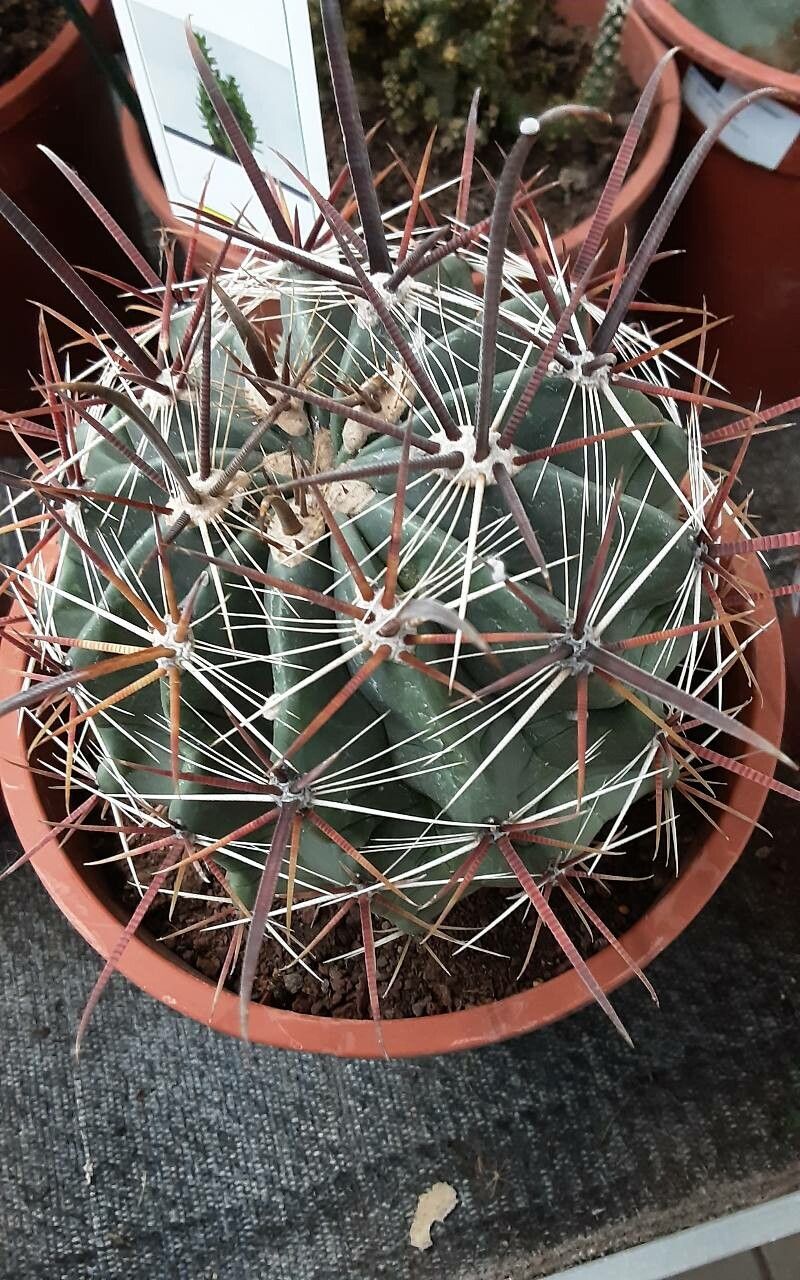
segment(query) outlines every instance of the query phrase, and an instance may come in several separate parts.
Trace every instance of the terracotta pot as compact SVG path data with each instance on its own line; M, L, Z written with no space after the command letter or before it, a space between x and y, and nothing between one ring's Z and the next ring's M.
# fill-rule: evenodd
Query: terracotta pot
M647 288L663 301L700 306L704 295L715 314L734 316L734 322L717 330L712 341L720 352L716 375L737 401L751 403L762 392L769 404L797 395L797 362L793 342L783 335L794 333L800 311L800 256L797 251L797 228L800 223L800 142L798 138L775 171L741 159L721 144L716 144L702 166L666 238L664 247L684 250L652 271ZM746 90L764 86L773 86L787 103L800 110L800 77L742 55L709 36L679 14L668 0L635 0L639 12L661 37L682 49L682 67L693 64ZM684 108L673 165L677 169L703 129L693 114Z
M136 225L132 194L120 141L115 109L110 89L73 23L67 23L48 47L14 78L0 86L0 185L72 263L123 275L125 259L77 194L36 146L42 142L76 169L129 233ZM39 399L30 392L31 374L38 366L37 311L30 301L42 302L85 324L86 313L6 222L0 218L0 243L4 314L14 320L5 324L0 352L0 408L12 410L33 404ZM100 39L116 31L108 0L83 0ZM54 340L62 341L68 331L49 321ZM11 437L0 434L0 452Z
M608 231L606 258L614 261L620 245L623 225L634 226L636 217L663 174L673 148L680 114L680 96L677 72L671 63L662 78L652 118L654 123L649 142L637 166L629 175L620 192ZM123 111L121 123L123 142L129 166L138 190L160 225L173 230L186 227L186 223L174 215L159 176L154 167L149 148L132 116ZM630 13L623 39L623 60L631 78L638 87L643 88L664 47L635 13ZM566 20L574 25L596 26L605 0L561 0L559 6ZM198 240L197 264L205 270L216 258L220 242L216 237L203 233ZM583 242L591 223L588 218L558 238L568 255ZM238 265L244 257L245 249L232 247L227 261L230 266Z
M786 717L784 737L785 749L796 761L800 755L800 618L787 609L780 621L786 672Z
M258 1044L350 1057L373 1058L412 1057L478 1047L540 1028L584 1006L590 998L576 974L569 970L529 990L493 1003L453 1013L382 1022L382 1047L373 1021L324 1018L253 1004L250 1015L250 1037ZM682 932L713 894L743 852L766 797L761 785L734 775L726 792L730 809L717 815L720 829L710 827L704 845L662 896L620 940L638 965L645 966ZM99 868L83 866L89 848L77 835L63 847L53 837L32 860L33 869L64 914L96 951L107 958L118 942L124 916L110 897ZM131 981L175 1010L235 1037L239 1030L238 997L223 990L212 1017L215 984L187 966L144 932L130 941L117 966ZM48 823L62 815L55 791L39 789L38 780L27 766L26 747L13 716L0 721L0 779L8 808L23 849L40 840ZM784 706L783 659L779 627L772 625L748 648L748 657L764 698L754 697L744 713L747 724L773 742L780 741ZM613 949L606 947L587 962L603 989L609 992L630 979L629 971ZM23 655L5 639L0 647L0 699L20 689ZM760 623L775 622L774 604L766 594L754 617ZM748 581L766 590L766 579L752 556L747 563ZM772 777L774 759L752 753L747 762Z

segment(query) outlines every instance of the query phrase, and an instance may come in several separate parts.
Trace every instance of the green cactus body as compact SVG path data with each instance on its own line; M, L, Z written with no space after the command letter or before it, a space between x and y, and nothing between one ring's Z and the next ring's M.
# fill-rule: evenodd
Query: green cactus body
M631 0L608 0L602 15L595 40L591 62L583 78L578 95L580 101L603 110L609 109L617 83L622 35Z
M385 579L394 508L394 474L321 486L341 533L333 539L313 494L289 496L289 534L274 511L260 509L260 491L296 466L324 471L398 462L402 444L366 432L348 449L347 416L309 405L301 435L270 426L213 519L190 519L168 555L178 598L186 599L202 568L185 550L224 558L269 575L269 586L208 565L197 596L181 690L181 770L186 776L176 788L170 776L168 681L154 681L93 721L99 749L98 786L120 804L137 794L201 845L251 823L276 804L267 762L282 764L288 781L332 759L331 777L311 789L320 815L380 873L399 878L418 920L433 915L431 886L451 876L470 837L496 823L559 814L558 838L587 847L634 798L653 786L652 747L665 706L644 697L650 718L593 672L588 679L589 729L583 805L576 811L575 702L579 659L485 704L480 688L527 665L547 645L497 644L489 657L463 636L455 691L401 659L413 650L405 638L295 755L294 740L358 673L382 641L372 628L293 592L295 588L357 608L368 606L348 565L345 545L375 592ZM544 584L490 480L484 487L473 555L467 556L476 482L435 471L410 479L405 498L396 609L430 597L463 618L481 633L536 631L535 619L505 580L522 581L530 598L568 630L587 567L599 550L611 487L620 480L619 521L609 548L611 573L600 611L612 614L603 638L611 643L683 622L691 610L684 586L692 570L696 546L676 495L687 464L686 435L637 390L587 396L576 380L551 371L521 425L513 452L525 453L611 429L625 421L642 424L642 432L516 468L513 482L550 568L551 584ZM355 389L403 367L402 354L364 303L320 287L308 272L285 268L278 277L283 335L276 358L290 354L296 368L325 350L307 385L327 396L335 367L338 385ZM395 312L455 419L470 431L477 393L480 303L465 287L469 273L461 266L429 273L395 304ZM78 545L65 541L48 606L57 633L100 645L128 644L143 622L113 583L103 582ZM215 321L212 362L216 474L230 464L259 417L259 396L238 370L249 362L239 337L222 312ZM152 513L136 509L114 517L88 506L79 532L96 549L110 551L156 610L164 613ZM514 297L502 308L492 401L495 414L535 367L536 355L517 327L534 324L540 297ZM316 827L305 823L297 850L297 883L332 893L365 881L365 869ZM186 511L87 428L88 473L95 488ZM153 416L188 475L196 475L196 368L186 397ZM219 854L237 895L251 902L274 823ZM399 430L410 420L413 441L437 436L436 414L406 382L394 410ZM628 660L666 677L686 655L689 639L680 638L628 650ZM110 410L103 422L158 471L159 456L118 410ZM479 882L506 884L509 870L492 845ZM553 850L529 843L522 852L530 871L542 874L554 860ZM265 760L255 762L231 729L234 718L248 725ZM131 680L125 672L94 684L93 699L107 699ZM423 655L440 672L447 672L452 648L442 643ZM75 647L70 658L77 667L99 660L98 650ZM240 785L229 793L201 778L220 772ZM420 839L432 871L417 880ZM183 337L185 313L173 322L173 344ZM415 619L409 632L432 629ZM416 927L398 914L400 928Z

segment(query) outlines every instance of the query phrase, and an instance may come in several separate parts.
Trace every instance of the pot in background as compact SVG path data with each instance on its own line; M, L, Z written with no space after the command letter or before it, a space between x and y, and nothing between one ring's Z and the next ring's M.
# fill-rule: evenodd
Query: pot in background
M607 245L599 270L617 260L624 225L635 235L637 217L664 172L674 145L680 112L680 91L677 71L671 62L663 74L651 117L652 126L649 138L638 163L630 172L618 196L607 234ZM131 114L123 110L121 120L122 139L129 167L138 192L160 226L185 235L189 224L174 214L153 161L148 144ZM665 48L635 12L630 12L622 40L622 60L634 84L642 89ZM597 26L605 0L559 0L558 6L565 20L574 25ZM196 261L199 269L206 270L215 262L220 246L220 239L208 233L200 233L197 244ZM557 238L568 256L582 243L591 224L588 218ZM238 266L246 255L245 247L232 246L226 258L226 266Z
M0 86L0 186L53 242L71 263L126 277L125 258L75 191L36 146L43 142L78 173L130 234L137 224L111 89L74 25L68 21L48 47L14 78ZM3 302L5 315L15 318L4 325L0 356L0 409L15 410L39 402L29 388L39 366L36 303L41 302L84 324L87 314L14 230L0 218L0 261L3 265ZM110 44L117 34L108 0L83 0L99 39ZM54 342L63 340L69 332L48 319ZM1 433L0 452L12 437Z
M717 142L696 176L662 247L684 251L657 265L648 276L647 288L662 300L700 307L704 296L715 315L732 315L735 322L716 331L712 344L720 351L716 375L739 403L751 404L761 392L769 404L793 397L797 389L796 343L792 339L800 312L800 256L797 245L797 229L800 224L800 136L773 170L745 160ZM743 91L771 85L789 108L800 112L800 77L743 55L712 38L676 11L670 0L634 0L639 14L667 44L680 46L683 73L690 65L733 83ZM677 169L703 130L696 117L684 106L672 168Z

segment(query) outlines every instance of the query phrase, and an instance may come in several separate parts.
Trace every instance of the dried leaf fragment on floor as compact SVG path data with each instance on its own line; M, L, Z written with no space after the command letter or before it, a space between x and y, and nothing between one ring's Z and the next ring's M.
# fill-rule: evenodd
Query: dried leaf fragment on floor
M443 1222L456 1207L458 1202L457 1192L451 1185L443 1182L438 1182L420 1195L410 1230L410 1243L415 1249L424 1250L432 1247L431 1227L434 1222Z

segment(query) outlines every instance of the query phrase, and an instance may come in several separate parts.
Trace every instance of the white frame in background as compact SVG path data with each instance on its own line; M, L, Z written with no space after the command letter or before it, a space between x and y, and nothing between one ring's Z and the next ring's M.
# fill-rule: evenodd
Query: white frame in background
M263 76L290 76L294 100L283 98L299 125L298 150L290 157L316 187L326 192L329 181L307 0L111 0L165 190L175 214L190 223L194 220L190 207L198 203L206 176L211 173L204 207L232 220L245 208L245 221L266 235L270 226L239 165L198 140L172 129L161 117L153 75L153 50L146 48L140 21L143 11L182 23L190 15L193 27L207 34L213 49L214 36L236 44L248 53L264 59ZM291 212L296 208L302 230L310 229L317 212L297 180L272 151L277 135L256 118L259 135L258 161L282 183ZM184 37L181 63L176 69L182 79L195 71ZM253 113L254 97L253 92L244 95L249 109ZM231 71L218 57L221 73Z
M788 1194L652 1241L587 1262L549 1276L548 1280L675 1280L684 1280L683 1272L719 1261L735 1258L752 1250L793 1236L800 1228L800 1191Z

